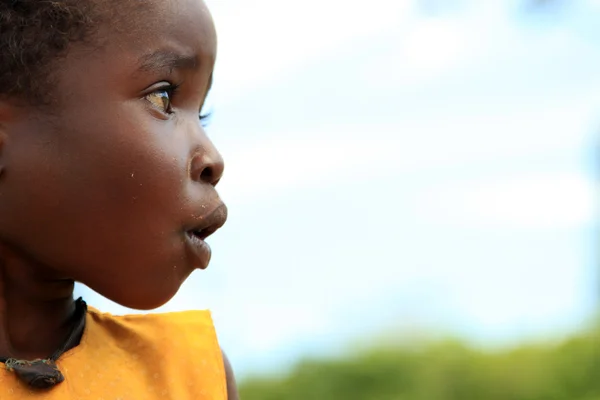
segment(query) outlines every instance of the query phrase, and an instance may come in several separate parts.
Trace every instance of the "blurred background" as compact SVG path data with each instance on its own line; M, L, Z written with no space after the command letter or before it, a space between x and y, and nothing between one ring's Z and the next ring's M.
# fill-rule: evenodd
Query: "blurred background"
M211 308L223 346L234 364L244 400L293 399L393 400L398 399L539 399L600 400L599 272L597 187L600 141L600 0L368 0L208 0L219 30L220 50L210 108L213 114L208 131L225 157L227 168L219 189L230 208L229 223L211 239L213 258L210 269L196 272L173 301L158 311ZM113 313L131 313L82 287L77 289L91 305Z

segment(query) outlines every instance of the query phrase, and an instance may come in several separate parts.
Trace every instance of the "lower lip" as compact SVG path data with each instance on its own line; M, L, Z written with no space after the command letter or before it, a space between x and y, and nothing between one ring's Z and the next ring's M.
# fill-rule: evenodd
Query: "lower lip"
M209 245L203 240L192 234L188 232L185 236L186 245L188 256L192 263L195 268L203 269L207 268L211 258L211 249Z

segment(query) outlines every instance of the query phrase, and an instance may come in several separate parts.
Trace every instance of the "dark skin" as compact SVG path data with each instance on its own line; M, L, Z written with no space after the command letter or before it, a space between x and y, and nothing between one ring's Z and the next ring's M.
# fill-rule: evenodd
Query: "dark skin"
M24 359L43 358L52 353L64 339L69 328L67 321L73 310L73 287L75 281L82 282L104 296L124 306L139 309L153 309L169 301L194 269L206 267L210 257L206 249L198 250L191 241L190 232L202 229L203 236L212 233L226 221L226 209L215 189L224 169L223 160L205 133L198 115L210 88L216 53L216 36L212 18L201 0L180 0L166 2L148 2L144 10L127 14L128 29L101 28L97 34L99 47L75 43L56 69L52 106L42 108L29 106L18 99L0 100L0 355ZM230 400L238 399L230 364L224 356Z

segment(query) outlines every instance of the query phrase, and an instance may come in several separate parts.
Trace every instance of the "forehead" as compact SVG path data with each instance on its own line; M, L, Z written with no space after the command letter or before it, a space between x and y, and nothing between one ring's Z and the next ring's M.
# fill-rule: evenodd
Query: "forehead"
M126 16L128 23L127 31L129 35L120 36L121 40L130 39L129 45L134 47L140 44L145 47L176 42L180 45L193 47L207 53L212 53L216 44L216 34L213 21L208 9L202 0L151 0L144 3L143 7L135 7L133 12Z
M118 10L113 10L107 14L112 14L101 26L98 33L102 51L94 51L91 56L116 57L121 63L130 63L134 61L143 64L148 61L148 57L155 53L174 54L196 58L201 64L214 64L216 53L216 33L213 21L208 9L202 0L125 0L122 7ZM89 54L83 58L89 58Z
M81 43L73 45L66 57L57 61L54 71L55 87L52 94L53 102L59 106L60 115L80 115L79 111L73 112L72 108L82 107L90 102L98 102L107 97L128 98L171 74L175 70L186 71L185 79L193 86L206 87L204 80L212 74L216 56L216 33L212 18L203 0L119 0L117 8L105 11L103 20L91 44ZM104 105L113 103L102 100ZM183 62L183 70L177 67Z

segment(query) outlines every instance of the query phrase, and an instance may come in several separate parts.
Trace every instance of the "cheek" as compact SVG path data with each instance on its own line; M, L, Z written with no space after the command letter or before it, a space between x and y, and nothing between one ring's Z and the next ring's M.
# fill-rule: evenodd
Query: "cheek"
M96 124L74 130L64 138L75 157L64 162L62 170L65 175L70 175L73 168L78 170L72 181L72 193L77 193L81 190L86 190L89 202L101 205L111 204L117 213L129 213L145 206L163 206L167 212L169 205L185 187L186 168L189 150L183 135L179 135L172 123L155 121L150 118L133 118L135 113L123 113L109 119L99 118Z
M101 118L92 130L88 130L76 142L67 137L75 152L85 156L69 163L63 167L69 170L74 164L80 171L73 181L72 193L79 193L84 187L87 192L83 194L87 207L92 208L106 216L100 223L110 223L112 218L130 225L146 225L161 226L178 220L187 184L187 166L189 155L189 145L184 134L170 121L157 121L147 115L145 110L139 111L139 106L131 112L110 113L111 118ZM82 129L72 133L78 136Z
M189 148L184 135L173 126L150 118L137 117L141 110L109 110L104 115L98 112L89 115L79 114L78 119L62 126L45 137L39 136L29 161L21 163L20 190L28 195L23 209L29 214L22 220L39 222L39 226L33 235L24 228L20 239L40 258L51 264L77 265L86 264L93 269L112 264L115 268L137 260L143 263L148 259L164 260L176 243L182 211L186 199L185 194Z

